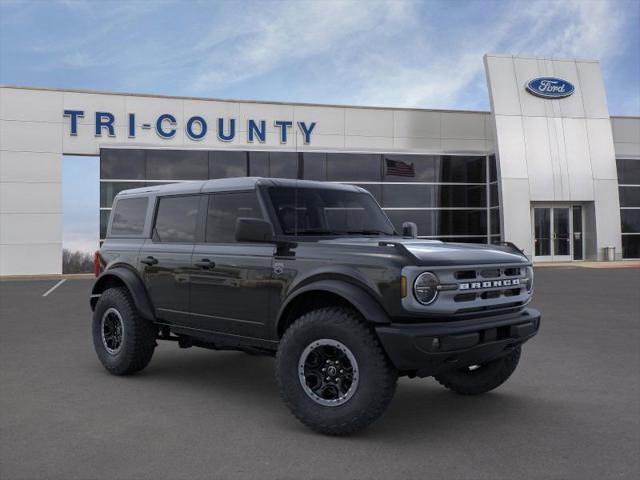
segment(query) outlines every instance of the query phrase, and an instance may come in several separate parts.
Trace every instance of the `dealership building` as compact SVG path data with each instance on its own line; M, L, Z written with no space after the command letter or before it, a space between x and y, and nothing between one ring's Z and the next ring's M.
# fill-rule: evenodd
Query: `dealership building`
M243 176L281 177L358 184L372 193L398 230L404 221L416 222L421 238L478 243L512 241L536 262L603 260L615 250L615 258L640 258L640 117L612 117L609 113L601 70L598 61L487 54L484 59L491 108L490 112L348 106L227 100L5 86L0 87L0 275L61 273L62 231L62 167L64 155L100 156L100 234L103 238L114 195L123 189L181 181Z

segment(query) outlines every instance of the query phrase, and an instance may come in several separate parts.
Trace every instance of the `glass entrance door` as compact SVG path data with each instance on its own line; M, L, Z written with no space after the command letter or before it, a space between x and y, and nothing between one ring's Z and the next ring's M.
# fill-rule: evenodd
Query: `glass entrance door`
M544 260L551 261L551 208L547 207L541 208L534 208L534 257L538 260Z
M571 239L570 208L566 207L552 207L553 227L553 242L552 261L571 261Z
M582 216L582 206L534 206L533 212L534 259L538 261L564 261L579 260L583 259Z

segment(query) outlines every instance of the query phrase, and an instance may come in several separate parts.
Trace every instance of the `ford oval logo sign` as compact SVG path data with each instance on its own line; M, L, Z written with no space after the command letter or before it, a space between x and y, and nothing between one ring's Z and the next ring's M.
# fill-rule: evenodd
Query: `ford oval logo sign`
M550 77L541 77L530 80L526 85L526 89L532 94L540 97L554 99L568 97L575 91L575 87L569 82L560 78Z

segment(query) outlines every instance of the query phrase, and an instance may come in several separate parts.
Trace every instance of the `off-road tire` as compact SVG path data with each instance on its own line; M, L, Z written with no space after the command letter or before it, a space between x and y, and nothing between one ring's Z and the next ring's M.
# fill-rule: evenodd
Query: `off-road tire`
M142 317L137 310L131 296L126 288L108 288L100 297L95 307L92 324L93 344L98 357L104 367L111 373L115 375L129 375L137 372L145 368L151 359L156 345L156 327L150 322ZM111 308L116 309L122 319L124 334L121 347L116 354L110 354L103 343L102 336L102 318L105 312Z
M435 379L443 386L459 394L466 395L476 395L488 392L500 386L510 377L517 367L521 354L521 349L519 346L507 355L482 365L477 370L471 370L467 369L451 371L435 376Z
M311 311L298 318L285 332L276 355L276 378L283 400L296 418L304 424L319 433L331 435L347 435L362 429L381 416L389 404L394 394L397 382L398 373L388 359L370 326L366 324L360 315L351 309L340 307L331 307ZM358 364L359 376L358 383L352 396L343 404L330 406L320 405L310 398L302 386L298 367L302 354L311 343L321 339L330 339L340 342L350 350Z

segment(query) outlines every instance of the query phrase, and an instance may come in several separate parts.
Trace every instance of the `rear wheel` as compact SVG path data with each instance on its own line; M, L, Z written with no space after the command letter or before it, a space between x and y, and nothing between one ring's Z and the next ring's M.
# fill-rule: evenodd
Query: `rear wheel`
M374 334L357 313L345 308L333 307L312 311L299 318L285 333L280 344L276 358L276 376L283 399L294 415L303 423L317 432L332 435L343 435L352 433L365 427L382 415L392 398L396 388L397 372L387 358Z
M457 393L465 395L475 395L485 393L494 389L501 385L510 377L517 367L521 353L520 346L507 355L481 365L473 365L460 370L451 371L435 376L435 378L440 384Z
M107 289L101 296L95 307L92 325L93 344L99 359L105 368L111 373L117 375L126 375L135 373L145 368L151 359L155 347L156 329L153 324L140 316L128 291L124 287Z

